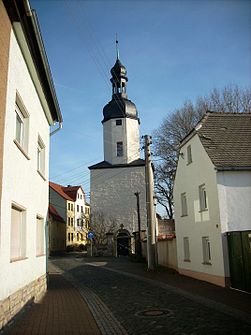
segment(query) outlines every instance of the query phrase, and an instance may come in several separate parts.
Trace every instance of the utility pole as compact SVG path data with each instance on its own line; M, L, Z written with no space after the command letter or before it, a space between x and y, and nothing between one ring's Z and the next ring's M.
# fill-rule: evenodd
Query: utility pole
M156 259L155 255L156 249L156 233L155 226L156 222L154 215L154 202L153 204L154 191L153 174L151 158L151 151L150 146L152 143L151 138L148 134L144 136L145 144L145 169L146 191L146 196L147 218L147 246L148 266L148 270L154 270L156 265Z
M138 235L137 244L138 242L137 251L137 255L140 259L142 257L141 246L141 234L140 236L141 228L140 213L140 209L139 196L140 192L135 192L134 195L136 196L137 202L137 208L138 224Z

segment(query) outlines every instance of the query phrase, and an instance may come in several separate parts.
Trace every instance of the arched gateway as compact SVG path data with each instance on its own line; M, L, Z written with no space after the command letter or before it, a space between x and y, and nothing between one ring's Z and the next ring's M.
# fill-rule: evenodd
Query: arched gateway
M116 235L117 252L117 256L127 256L130 254L131 248L131 236L128 230L124 229L123 226L124 225L121 225L121 229L119 229Z

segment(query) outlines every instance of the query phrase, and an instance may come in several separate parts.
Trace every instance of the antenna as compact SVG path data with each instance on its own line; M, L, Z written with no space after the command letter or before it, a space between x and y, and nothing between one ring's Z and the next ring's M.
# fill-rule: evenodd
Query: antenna
M119 58L119 52L118 39L117 32L116 35L116 49L117 61Z

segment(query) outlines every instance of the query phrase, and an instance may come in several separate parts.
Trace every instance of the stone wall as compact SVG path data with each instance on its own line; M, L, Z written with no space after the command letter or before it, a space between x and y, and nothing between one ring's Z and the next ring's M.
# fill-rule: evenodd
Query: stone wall
M43 275L17 291L4 300L0 301L0 331L3 326L7 324L7 322L11 320L24 306L32 302L38 302L42 298L46 291L47 287L46 275Z

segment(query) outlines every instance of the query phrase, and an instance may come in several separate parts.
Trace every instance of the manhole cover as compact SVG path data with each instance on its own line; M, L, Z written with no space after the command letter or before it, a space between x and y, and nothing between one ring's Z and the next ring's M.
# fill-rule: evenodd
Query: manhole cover
M136 313L137 316L148 317L155 317L167 315L171 314L171 311L166 309L153 309L151 310L147 310L141 311Z

